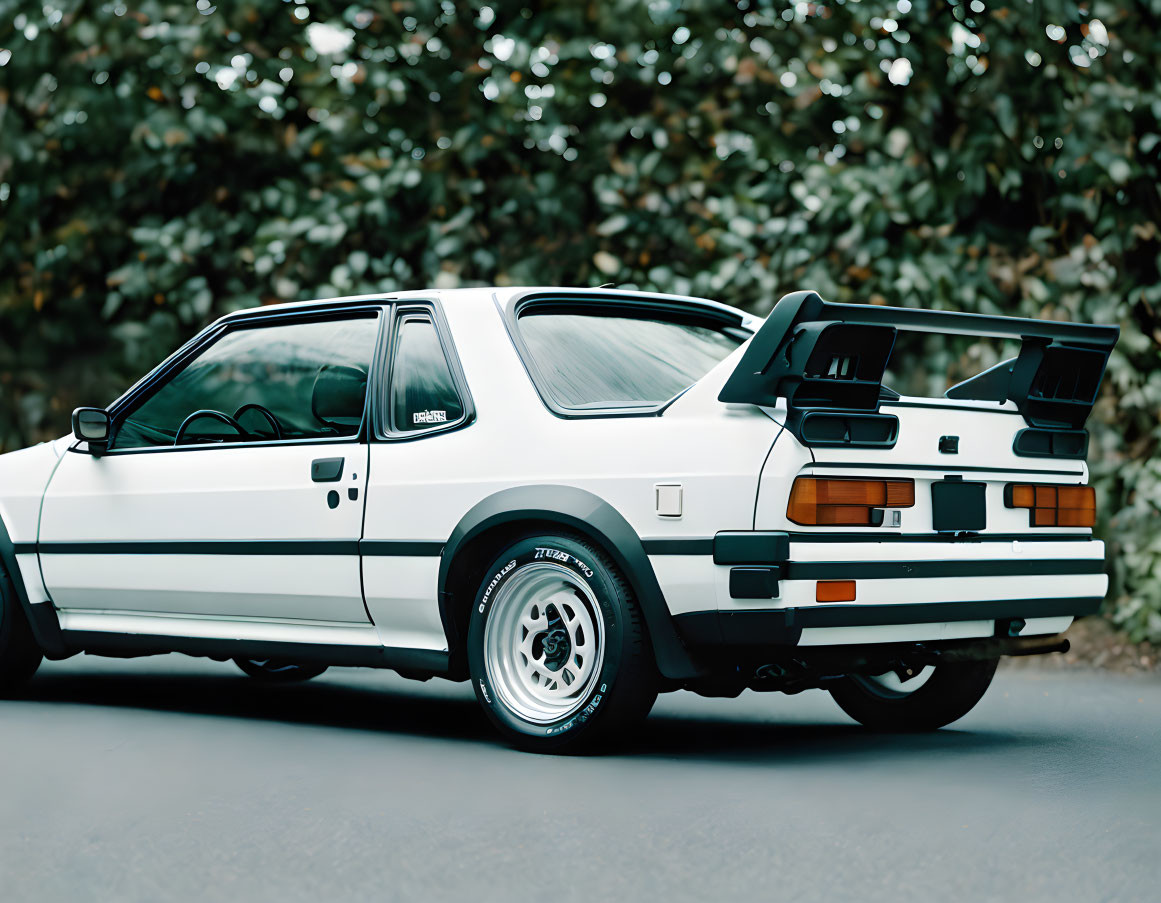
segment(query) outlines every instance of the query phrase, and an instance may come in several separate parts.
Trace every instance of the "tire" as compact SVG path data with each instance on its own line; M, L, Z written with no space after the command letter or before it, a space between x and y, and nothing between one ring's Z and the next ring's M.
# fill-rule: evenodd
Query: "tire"
M321 675L327 670L327 666L319 665L305 665L266 659L257 660L236 658L234 662L244 673L256 680L267 683L289 683L304 682Z
M38 669L43 659L41 651L32 633L25 614L9 582L0 575L0 697L9 697L17 694Z
M511 744L534 753L567 753L589 751L622 736L646 717L656 698L658 683L656 668L641 613L624 578L601 550L577 535L537 535L515 541L488 568L474 602L468 633L468 663L475 694L489 719Z
M889 681L887 675L877 676L849 675L827 688L844 713L871 730L890 732L914 732L935 730L962 718L979 702L992 682L999 658L981 661L944 664L932 667L926 680L923 671L913 679L925 681L914 690L907 690L907 682Z

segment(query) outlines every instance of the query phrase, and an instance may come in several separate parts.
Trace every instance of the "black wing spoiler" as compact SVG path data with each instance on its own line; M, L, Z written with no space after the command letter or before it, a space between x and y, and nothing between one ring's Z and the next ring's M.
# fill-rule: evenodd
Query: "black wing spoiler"
M784 397L795 421L811 410L875 415L884 391L882 380L898 330L1020 339L1020 355L947 390L946 398L1013 401L1031 427L1081 429L1095 402L1107 360L1119 336L1119 327L870 305L829 303L813 291L799 291L783 296L752 340L718 396L720 401L773 406Z

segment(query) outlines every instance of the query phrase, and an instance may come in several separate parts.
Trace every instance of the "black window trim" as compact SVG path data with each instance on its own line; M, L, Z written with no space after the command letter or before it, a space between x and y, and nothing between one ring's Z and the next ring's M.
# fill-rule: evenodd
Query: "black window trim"
M378 332L368 375L368 387L363 419L357 432L350 436L260 440L167 446L151 446L118 449L113 446L102 452L102 457L150 453L167 453L260 447L332 444L353 444L367 441L371 419L368 415L373 393L383 363L379 351L385 324L389 323L391 298L357 304L327 304L290 311L271 311L259 308L216 322L193 337L135 384L107 408L114 427L113 439L119 418L132 412L137 406L184 369L191 360L227 333L242 328L253 328L297 323L369 318L377 319ZM67 450L80 453L81 441L75 441Z
M652 405L580 407L564 404L553 394L549 382L538 367L519 330L518 319L530 307L559 308L561 312L609 311L622 315L638 314L643 320L657 314L669 314L675 322L684 317L695 323L710 323L720 327L737 330L740 338L749 338L754 331L745 325L745 318L736 312L702 301L663 297L654 298L628 293L603 292L599 294L563 291L533 291L515 294L504 308L495 292L493 299L524 369L546 408L560 419L579 419L659 416L687 391L688 387L670 398Z
M392 303L389 320L382 334L382 350L376 355L384 369L376 388L376 396L372 419L372 441L391 442L414 441L464 428L475 422L475 405L454 342L440 303L434 299L408 299ZM398 430L393 427L391 405L391 386L394 379L394 358L400 325L412 318L425 319L433 325L463 409L462 415L455 420L418 430Z

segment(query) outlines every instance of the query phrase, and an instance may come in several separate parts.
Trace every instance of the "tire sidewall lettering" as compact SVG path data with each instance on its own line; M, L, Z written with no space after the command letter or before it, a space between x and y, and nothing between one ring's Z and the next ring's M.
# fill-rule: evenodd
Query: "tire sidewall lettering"
M594 579L594 571L588 564L570 553L548 546L537 546L532 560L550 560L570 566L584 576L588 580Z
M506 708L489 685L485 668L473 666L474 682L477 697L485 709L511 729L530 735L557 737L580 729L600 713L614 680L620 657L620 627L612 597L614 589L602 567L594 567L582 549L574 548L574 543L533 541L519 542L509 549L500 561L489 570L487 579L476 601L469 636L469 656L475 656L481 644L483 630L500 589L523 565L535 563L551 563L565 568L584 580L597 601L598 613L604 623L605 647L600 676L583 707L563 721L545 725L524 721Z
M517 559L512 559L497 572L493 576L491 580L485 589L481 600L478 606L478 610L482 615L490 603L494 590L502 583L505 576L517 567Z

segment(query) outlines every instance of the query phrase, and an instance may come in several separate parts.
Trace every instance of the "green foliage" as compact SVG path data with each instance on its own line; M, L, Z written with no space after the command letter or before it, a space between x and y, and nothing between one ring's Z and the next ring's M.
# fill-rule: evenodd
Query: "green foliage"
M107 2L0 2L0 446L11 448L64 431L73 405L106 401L209 318L237 307L321 295L480 283L591 284L610 282L708 296L763 312L785 291L808 286L833 299L1118 323L1124 330L1094 419L1093 468L1114 560L1115 616L1137 636L1161 640L1161 459L1160 315L1161 4L899 0L895 3L635 0L490 5L405 0L359 7L330 2ZM950 378L967 365L949 352L932 351L932 369Z

